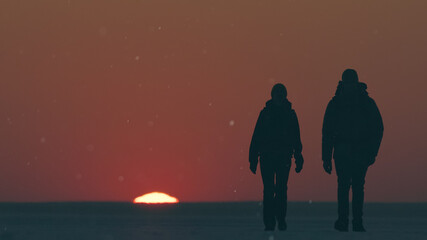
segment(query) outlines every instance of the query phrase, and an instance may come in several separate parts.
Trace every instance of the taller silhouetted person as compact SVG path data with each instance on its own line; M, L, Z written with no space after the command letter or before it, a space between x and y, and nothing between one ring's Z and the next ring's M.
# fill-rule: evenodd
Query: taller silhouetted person
M348 231L349 217L349 190L351 185L352 193L353 231L363 232L366 231L362 221L364 197L364 190L365 178L368 167L374 163L378 152L383 135L383 122L378 108L374 100L368 96L366 84L359 82L357 72L352 69L346 69L342 75L342 81L339 82L335 95L329 103L326 110L324 117L322 133L322 157L324 170L331 175L332 167L331 159L334 158L336 171L338 179L338 219L335 223L335 229L339 231Z
M250 165L250 169L255 175L259 157L262 179L264 187L263 198L263 219L266 231L274 231L277 221L279 230L286 230L287 226L285 220L287 208L287 185L291 164L291 157L295 157L296 166L295 171L298 173L302 170L303 166L302 146L300 138L300 131L297 116L290 103L287 99L287 90L283 84L277 84L272 87L271 95L272 99L268 100L265 107L260 113L255 127L250 146L249 159Z

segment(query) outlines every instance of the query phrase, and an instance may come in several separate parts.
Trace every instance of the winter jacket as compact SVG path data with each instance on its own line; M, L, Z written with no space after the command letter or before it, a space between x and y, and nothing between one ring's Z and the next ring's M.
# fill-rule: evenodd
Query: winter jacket
M341 81L338 85L335 95L329 103L326 110L324 117L322 133L322 161L331 161L332 157L332 152L334 160L343 159L353 156L368 159L374 159L377 155L383 135L383 124L381 115L377 106L374 100L368 96L367 85L359 82L353 83L346 83Z
M302 148L299 125L296 113L292 108L290 103L287 99L280 105L274 104L272 100L268 100L264 108L260 113L254 130L250 146L249 157L249 161L252 163L258 163L258 156L262 156L263 154L276 153L283 155L290 161L293 154L297 155L301 155Z

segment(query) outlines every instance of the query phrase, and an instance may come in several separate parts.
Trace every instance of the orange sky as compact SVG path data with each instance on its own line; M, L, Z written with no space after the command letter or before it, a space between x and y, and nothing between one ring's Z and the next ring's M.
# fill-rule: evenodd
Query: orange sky
M108 1L44 0L35 1L3 0L0 6L0 201L132 201L134 197L153 191L167 192L181 201L225 201L258 200L262 199L262 185L260 175L254 176L248 170L248 151L250 139L258 114L268 99L270 90L274 83L281 82L287 86L290 99L299 117L306 164L301 175L291 173L289 184L289 200L332 201L336 199L336 177L324 174L321 164L321 128L324 110L334 92L343 70L349 67L358 70L360 80L367 83L369 93L376 101L383 116L385 132L377 163L367 171L366 201L427 201L426 146L427 129L425 60L427 56L427 1L420 1L332 1L249 1L145 0Z

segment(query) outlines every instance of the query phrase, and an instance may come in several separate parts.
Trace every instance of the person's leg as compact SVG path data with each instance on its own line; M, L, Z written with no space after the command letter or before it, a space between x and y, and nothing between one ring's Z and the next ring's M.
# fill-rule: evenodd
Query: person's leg
M365 231L363 227L362 218L363 214L364 194L364 190L365 178L367 170L367 166L365 166L361 164L358 164L353 167L352 176L352 191L353 195L352 200L353 224L353 230L358 231Z
M275 225L274 208L274 170L271 159L263 155L260 160L260 166L263 183L264 187L263 196L263 219L266 230L274 230Z
M344 159L335 160L335 166L338 179L338 187L337 191L338 199L338 219L335 225L336 230L344 231L348 230L349 205L349 191L351 183L351 172L349 171L349 167L347 163Z
M290 168L290 161L283 159L277 159L280 161L276 165L276 186L275 190L276 194L275 196L276 208L276 218L278 222L279 228L281 230L286 230L286 221L285 221L287 209L287 184L289 176Z

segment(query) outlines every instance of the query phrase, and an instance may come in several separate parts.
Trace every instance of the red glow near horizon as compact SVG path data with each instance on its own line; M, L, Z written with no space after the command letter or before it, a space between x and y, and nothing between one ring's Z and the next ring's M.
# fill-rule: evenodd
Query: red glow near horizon
M159 192L151 192L153 193L148 193L134 199L134 203L140 203L153 204L172 203L178 203L179 201L178 199L167 194Z
M259 113L271 97L271 90L275 83L283 83L299 120L305 165L300 175L291 170L288 185L289 201L336 201L336 176L324 173L321 162L321 145L323 117L329 100L333 97L342 73L347 67L358 71L360 81L367 84L369 93L380 109L385 127L384 137L375 164L369 168L366 179L366 202L427 202L427 188L418 186L427 181L426 160L427 111L423 110L427 102L424 60L427 56L427 34L425 30L427 1L387 1L387 3L333 0L328 5L321 1L186 1L167 0L75 1L10 1L2 0L0 7L0 202L51 202L60 201L133 202L134 198L156 190L178 196L180 202L261 201L263 185L259 169L254 177L249 168L249 145Z

